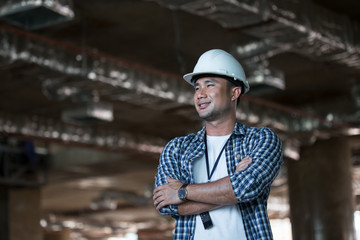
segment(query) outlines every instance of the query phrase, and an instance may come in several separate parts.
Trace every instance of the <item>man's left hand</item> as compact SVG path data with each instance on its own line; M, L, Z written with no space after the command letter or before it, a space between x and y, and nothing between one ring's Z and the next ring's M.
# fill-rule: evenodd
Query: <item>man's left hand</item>
M163 207L168 205L179 204L183 202L178 196L178 192L179 188L184 184L181 181L177 180L167 177L168 183L157 187L154 191L153 194L153 198L154 206L155 206L157 210L159 210Z

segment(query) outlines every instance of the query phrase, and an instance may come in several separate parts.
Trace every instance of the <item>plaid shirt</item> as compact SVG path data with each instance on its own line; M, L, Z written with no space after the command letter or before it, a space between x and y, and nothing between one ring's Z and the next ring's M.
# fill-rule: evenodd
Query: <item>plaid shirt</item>
M268 240L273 239L271 228L267 213L267 201L270 191L270 186L278 173L282 163L282 151L281 142L278 136L271 130L267 128L260 128L248 127L237 122L225 149L227 166L228 171L233 190L238 201L238 205L242 215L247 240ZM161 155L159 162L158 171L155 177L155 187L167 183L166 176L182 181L183 183L194 184L193 167L193 161L198 158L204 156L205 146L204 141L205 131L205 127L197 133L182 137L178 137L170 141L165 147ZM176 220L174 240L193 239L195 227L195 215L185 216L179 215L177 205L170 205L162 208L159 212L163 215L170 215ZM252 158L252 163L244 170L235 173L237 163L248 155Z

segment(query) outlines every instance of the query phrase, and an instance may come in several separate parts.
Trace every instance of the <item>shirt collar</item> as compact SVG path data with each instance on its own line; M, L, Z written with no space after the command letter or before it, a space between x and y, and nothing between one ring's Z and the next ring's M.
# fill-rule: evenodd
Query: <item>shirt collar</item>
M234 129L232 133L232 134L239 135L245 135L246 131L246 126L237 121L236 121ZM198 140L202 142L204 142L205 136L205 125L201 130L196 133L196 140Z

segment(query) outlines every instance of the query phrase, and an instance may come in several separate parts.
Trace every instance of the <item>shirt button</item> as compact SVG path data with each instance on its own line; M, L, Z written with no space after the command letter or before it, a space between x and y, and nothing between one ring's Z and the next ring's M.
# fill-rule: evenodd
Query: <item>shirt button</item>
M241 157L240 154L237 154L236 157L238 159L242 158Z

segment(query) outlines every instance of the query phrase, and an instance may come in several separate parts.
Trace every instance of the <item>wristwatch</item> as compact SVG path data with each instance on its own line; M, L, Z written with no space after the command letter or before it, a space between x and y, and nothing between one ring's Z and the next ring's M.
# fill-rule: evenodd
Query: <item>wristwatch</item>
M178 192L178 196L180 199L184 201L188 199L186 199L187 196L187 192L186 188L188 185L189 184L184 184L179 188Z

